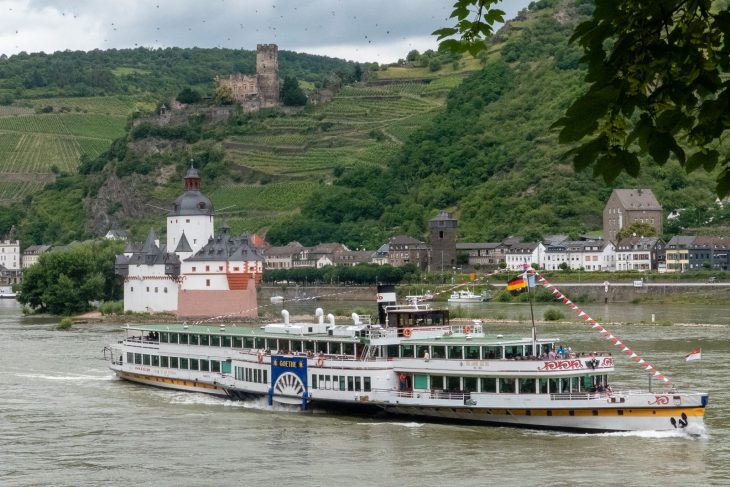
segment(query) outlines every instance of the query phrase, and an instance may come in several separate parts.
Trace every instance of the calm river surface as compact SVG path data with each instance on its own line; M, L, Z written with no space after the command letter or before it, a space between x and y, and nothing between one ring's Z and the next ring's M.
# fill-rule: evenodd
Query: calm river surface
M171 392L115 380L102 357L102 347L122 337L118 325L79 325L68 331L56 331L54 320L22 317L16 302L0 301L0 486L76 486L119 485L198 486L203 485L392 486L575 485L580 484L638 486L730 485L730 398L727 362L730 358L729 317L727 307L700 307L703 326L616 325L608 328L683 388L710 391L706 434L698 438L675 432L585 435L510 429L377 420L368 418L274 411L258 403L239 403L192 394ZM643 306L598 305L584 306L596 318L617 320L633 311L636 321L649 321L651 313L663 314L660 319L688 323L697 315L693 307L653 310ZM541 325L539 334L559 337L576 350L614 350L584 324ZM619 382L630 388L647 387L647 381L636 366L619 357L614 389ZM504 306L492 311L504 317L529 315L529 308ZM686 364L684 355L701 345L704 360ZM527 324L487 325L488 332L508 328L529 332Z

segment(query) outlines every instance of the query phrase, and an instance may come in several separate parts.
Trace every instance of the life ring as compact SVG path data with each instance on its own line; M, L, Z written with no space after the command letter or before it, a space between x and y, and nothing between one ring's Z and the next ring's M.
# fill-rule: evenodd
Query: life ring
M410 328L405 328L403 331L403 336L407 338L412 336L412 329Z
M465 326L464 327L464 332L465 334L469 334L472 330L471 331L471 326L467 325Z
M257 360L260 365L263 361L263 353L260 351L258 351L257 356Z
M317 367L322 367L324 363L324 358L321 356L319 356L316 363Z

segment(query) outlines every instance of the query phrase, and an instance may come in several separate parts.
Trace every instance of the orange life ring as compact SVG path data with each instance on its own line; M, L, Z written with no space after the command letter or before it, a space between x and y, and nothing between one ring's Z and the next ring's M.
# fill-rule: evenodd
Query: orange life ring
M257 360L260 365L263 361L263 354L260 350L257 354Z
M412 333L412 329L410 328L405 328L403 331L403 336L409 338L407 337L411 337Z
M324 358L322 356L318 356L316 364L317 364L317 367L322 367L324 363Z
M470 326L469 325L465 325L467 326L464 326L464 332L465 334L469 334L472 331Z

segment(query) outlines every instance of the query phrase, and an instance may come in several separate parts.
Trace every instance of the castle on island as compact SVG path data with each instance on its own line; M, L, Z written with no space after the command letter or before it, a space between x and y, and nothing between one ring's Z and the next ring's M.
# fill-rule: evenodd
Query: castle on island
M279 106L279 99L278 46L274 44L257 44L256 65L256 75L236 74L216 78L216 85L230 88L232 97L239 103L244 111L251 112L266 108Z
M167 215L166 244L161 244L152 229L143 244L128 243L123 255L116 255L115 272L124 280L124 311L160 313L164 312L187 318L225 316L248 317L257 315L256 285L260 282L263 271L263 256L255 246L251 235L232 236L228 226L221 226L219 236L214 234L214 209L212 203L200 190L200 175L192 166L184 177L184 193L176 199Z

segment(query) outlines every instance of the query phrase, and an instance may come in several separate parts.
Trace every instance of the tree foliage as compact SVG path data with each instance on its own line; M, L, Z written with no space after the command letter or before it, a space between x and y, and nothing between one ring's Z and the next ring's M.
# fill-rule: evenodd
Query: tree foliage
M281 89L281 99L283 104L287 106L304 106L307 101L307 96L301 88L296 78L294 77L285 77Z
M176 100L181 103L188 104L196 103L200 101L201 97L200 93L196 90L189 87L185 87L180 91L176 97Z
M91 309L90 301L121 299L121 286L114 273L114 256L123 250L124 242L108 241L96 242L72 245L68 249L49 252L42 255L38 263L25 270L18 301L40 311L60 315L83 312Z
M727 144L722 139L730 128L730 16L725 0L596 0L592 18L577 26L572 38L584 51L583 61L587 66L588 91L576 97L556 126L561 128L559 142L572 145L579 143L566 153L577 169L593 168L593 173L612 183L623 172L636 177L641 167L640 157L647 154L660 165L665 164L672 154L687 172L702 168L716 175L716 194L723 196L730 193L730 161ZM496 1L457 0L451 17L457 20L456 26L436 30L442 49L476 52L485 48L483 40L491 34L493 22L504 13L492 8Z
M635 222L623 228L617 233L616 238L618 242L626 238L635 236L642 237L651 237L657 235L656 229L652 226L650 224L638 222Z

